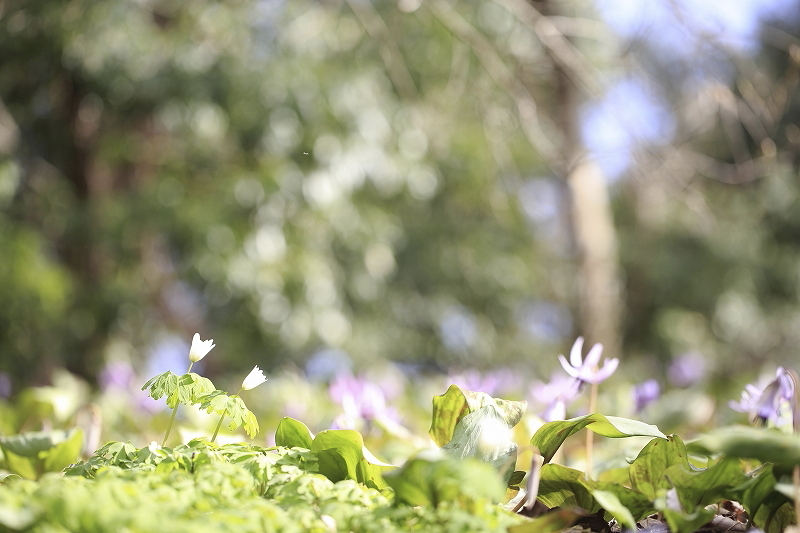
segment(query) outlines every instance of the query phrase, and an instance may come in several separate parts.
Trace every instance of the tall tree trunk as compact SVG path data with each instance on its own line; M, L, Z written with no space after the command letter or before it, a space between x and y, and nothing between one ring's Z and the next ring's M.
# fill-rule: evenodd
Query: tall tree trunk
M564 62L551 51L550 55L553 68L553 82L556 92L556 104L553 117L562 133L559 148L560 161L556 162L556 171L565 179L569 193L571 229L579 260L578 303L580 330L590 342L603 342L607 356L617 356L621 349L622 288L619 274L617 241L606 181L600 169L587 152L582 141L580 132L579 109L584 100L581 92L566 69ZM559 15L558 0L532 0L531 4L543 16Z

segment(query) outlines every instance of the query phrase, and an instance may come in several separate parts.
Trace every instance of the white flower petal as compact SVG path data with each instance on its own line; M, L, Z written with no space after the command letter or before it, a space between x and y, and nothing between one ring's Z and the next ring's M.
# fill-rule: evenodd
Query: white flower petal
M243 381L242 386L242 390L250 390L264 383L267 379L262 371L256 365L254 368Z
M212 338L202 342L198 333L195 333L192 342L189 355L190 361L194 363L202 359L215 345Z

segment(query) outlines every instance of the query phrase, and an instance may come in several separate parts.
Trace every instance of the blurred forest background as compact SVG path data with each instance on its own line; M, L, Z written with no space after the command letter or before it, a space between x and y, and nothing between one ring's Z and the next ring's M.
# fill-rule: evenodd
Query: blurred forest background
M97 384L111 365L125 363L145 378L168 367L184 373L189 340L195 331L218 345L203 363L205 375L296 367L323 379L344 368L360 369L389 360L408 370L506 369L545 380L578 334L605 344L607 356L622 358L620 375L655 377L681 387L700 377L711 384L749 378L759 365L795 362L800 338L800 92L800 19L795 1L589 0L191 0L0 0L0 394L6 396L30 384L45 384L60 367Z

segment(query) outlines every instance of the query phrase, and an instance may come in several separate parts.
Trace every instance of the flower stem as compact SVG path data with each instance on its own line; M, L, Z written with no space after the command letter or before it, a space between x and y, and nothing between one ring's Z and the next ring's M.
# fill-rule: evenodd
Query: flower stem
M593 468L593 446L594 434L591 430L586 430L586 462L585 471L587 479L591 479ZM596 409L598 390L598 383L592 383L590 391L589 408L589 414L594 414Z
M216 427L212 437L211 440L212 443L215 442L217 435L225 416L226 416L227 411L225 411L220 418L220 419ZM238 397L241 392L242 392L243 388L240 388L236 395L232 396L234 397Z
M176 404L175 408L173 408L173 412L170 419L167 430L162 443L162 447L164 447L170 434L173 423L177 413L177 409L179 404ZM194 362L190 362L187 372L188 373L190 372Z

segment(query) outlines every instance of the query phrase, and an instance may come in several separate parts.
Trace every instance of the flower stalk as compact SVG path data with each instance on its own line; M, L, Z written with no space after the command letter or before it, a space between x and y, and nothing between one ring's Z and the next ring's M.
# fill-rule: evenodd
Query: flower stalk
M261 369L256 365L251 372L245 377L239 390L232 398L238 398L243 390L250 390L268 381ZM215 429L211 439L212 444L215 441L224 419L227 414L227 409L221 416Z
M198 333L195 332L190 349L189 356L190 363L186 373L190 373L194 363L202 359L215 345L212 339L202 341ZM174 408L162 443L162 447L166 445L169 436L177 413L178 403Z

